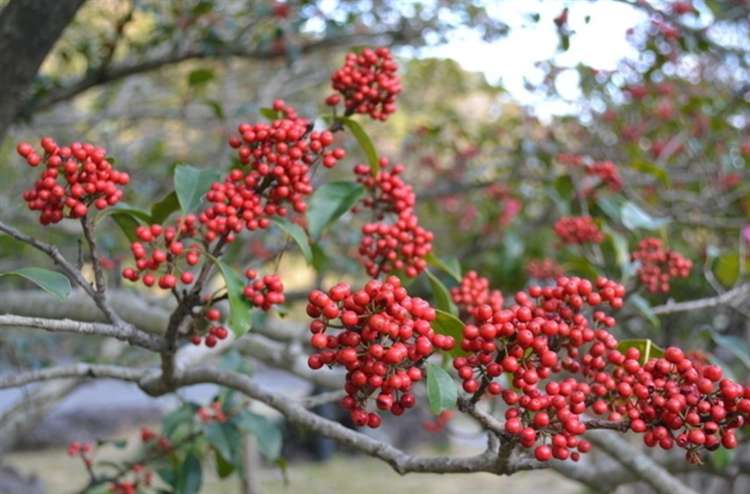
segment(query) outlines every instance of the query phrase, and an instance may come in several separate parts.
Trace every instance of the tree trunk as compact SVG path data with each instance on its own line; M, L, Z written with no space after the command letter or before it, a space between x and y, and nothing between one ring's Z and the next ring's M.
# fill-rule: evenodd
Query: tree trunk
M0 89L0 143L15 119L25 98L24 98L43 61L85 0L12 0L0 13Z

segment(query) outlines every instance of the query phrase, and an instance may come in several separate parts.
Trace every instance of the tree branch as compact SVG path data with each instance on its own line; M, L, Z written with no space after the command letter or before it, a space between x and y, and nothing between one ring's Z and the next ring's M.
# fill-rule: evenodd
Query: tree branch
M115 325L78 321L67 319L48 319L37 317L27 317L11 314L0 315L0 327L20 327L38 329L53 332L60 332L111 337L153 351L160 351L164 345L161 338L138 330L131 326L120 327Z
M72 98L96 86L111 83L132 76L148 72L187 61L215 58L239 58L258 61L284 59L285 53L276 51L249 49L245 44L237 43L219 50L213 48L197 47L176 53L172 52L148 60L136 62L128 62L112 66L86 74L79 80L70 82L58 89L49 90L43 96L29 99L15 117L19 118L25 114L34 113L48 109L54 105ZM366 44L377 38L406 39L415 35L414 31L392 30L380 32L331 36L320 40L307 43L300 46L298 52L302 54L349 45Z
M698 494L687 486L659 465L655 461L636 449L622 438L612 432L602 431L594 431L586 433L591 442L607 453L638 477L650 486L659 494Z
M745 299L750 293L750 284L744 283L724 293L714 297L682 302L676 302L670 301L663 305L652 308L652 312L657 315L698 310L715 307L722 305L732 305Z
M52 367L38 370L26 371L13 374L0 376L0 389L4 389L18 387L38 382L42 382L56 379L79 378L110 378L137 383L146 375L146 371L119 366L80 363L67 366Z

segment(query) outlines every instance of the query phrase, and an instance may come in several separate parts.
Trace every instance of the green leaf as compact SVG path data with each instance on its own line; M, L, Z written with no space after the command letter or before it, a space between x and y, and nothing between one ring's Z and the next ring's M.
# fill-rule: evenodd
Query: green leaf
M155 224L161 224L173 213L180 209L180 204L176 192L172 191L159 201L154 204L151 209L151 222Z
M667 172L661 167L653 163L644 161L636 161L631 164L633 169L652 176L658 180L664 187L670 187L671 183Z
M623 206L623 202L621 198L617 196L598 195L596 199L596 204L602 212L616 222L622 222L621 211Z
M199 68L191 71L188 75L188 84L193 87L202 86L214 79L215 75L213 69L203 68Z
M308 230L312 239L318 240L325 229L333 223L356 204L364 193L364 187L357 183L349 181L341 181L339 182L331 182L323 185L316 190L310 199L307 212L307 218Z
M453 337L455 342L454 347L449 353L453 356L458 356L465 355L465 353L461 348L461 344L463 337L464 323L454 315L449 312L447 312L436 308L436 318L432 323L432 327L437 333Z
M57 272L41 268L33 267L26 267L10 272L0 273L0 276L14 275L22 277L34 283L47 292L61 300L65 299L70 295L71 287L69 279L65 276Z
M630 230L636 230L640 228L651 230L655 230L669 223L669 220L665 218L654 218L634 203L630 201L626 201L623 205L620 213L623 225Z
M220 171L213 169L201 169L188 165L180 165L175 168L174 179L175 189L180 206L185 214L192 213L198 210L204 195L209 189L212 183L220 180L221 176Z
M202 485L202 467L200 462L196 456L191 452L186 457L179 469L175 489L175 494L198 494Z
M452 301L449 290L447 288L438 277L433 274L430 270L425 270L425 273L430 283L435 303L435 307L438 309L455 315L458 311L455 305Z
M316 243L311 245L312 255L313 253L313 259L312 264L317 273L323 273L327 269L329 262L328 256L318 243Z
M616 257L616 261L617 265L620 269L623 276L627 273L630 262L630 256L627 238L621 234L605 226L603 229L608 238L608 239L611 244Z
M426 257L427 262L432 266L440 269L447 273L455 280L460 283L462 278L461 267L457 258L453 257L445 259L442 259L434 254L434 252L430 252Z
M239 435L234 425L230 422L221 423L219 422L210 422L204 426L203 431L208 443L225 459L231 463L237 462L239 449Z
M305 231L298 225L287 220L288 219L275 217L271 219L275 224L290 236L297 244L300 248L307 262L312 264L313 260L313 254Z
M750 350L746 341L742 338L731 335L720 335L713 331L708 331L713 341L718 345L731 353L741 361L746 368L750 369Z
M456 384L451 377L443 368L433 364L428 364L426 369L427 373L426 379L427 383L427 391L428 401L432 412L437 415L447 409L454 407L456 403L458 395Z
M640 354L640 363L644 364L652 359L662 357L664 354L664 350L656 345L649 339L626 339L620 341L617 347L619 351L624 353L627 349L633 347L639 350Z
M280 457L281 453L283 438L281 430L278 424L264 416L248 411L244 411L236 415L233 420L238 428L253 435L256 439L260 451L266 459L272 462L276 460Z
M739 255L736 253L729 253L718 257L714 269L716 276L720 282L726 286L731 286L735 284L739 276L739 266L740 268Z
M126 214L142 222L147 223L151 222L151 214L145 210L129 205L125 203L118 203L112 207L107 210L107 214Z
M215 455L216 467L217 475L222 479L226 478L232 474L236 470L235 466L226 459L215 449Z
M152 220L151 216L148 212L138 208L130 206L124 203L119 203L106 211L104 215L109 215L122 231L128 240L132 242L136 241L135 229L142 224L150 224Z
M372 175L376 175L379 173L380 169L379 159L373 143L371 139L360 125L355 121L346 117L342 117L340 120L349 130L355 138L365 155L369 164Z
M282 115L281 113L273 109L273 108L264 107L259 109L259 113L266 118L271 121L279 119L283 116Z
M180 426L184 424L192 424L197 408L194 404L186 403L176 409L165 415L162 419L162 432L167 438L172 439L175 433Z
M633 294L628 298L628 302L629 302L650 322L657 328L661 327L660 326L660 321L657 315L653 311L649 302L645 298L638 294Z
M137 241L137 237L134 231L142 224L132 216L126 213L121 213L115 212L110 215L112 219L131 243Z
M253 307L243 294L244 288L244 284L239 274L232 268L219 260L215 261L221 272L225 281L230 309L228 324L230 328L237 338L249 331L252 319L251 315Z

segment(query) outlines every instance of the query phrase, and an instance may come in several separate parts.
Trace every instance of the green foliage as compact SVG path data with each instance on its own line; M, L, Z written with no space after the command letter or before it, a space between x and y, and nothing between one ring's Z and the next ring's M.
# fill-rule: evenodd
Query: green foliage
M65 299L70 295L71 287L69 279L65 276L57 272L37 267L25 267L10 272L0 273L0 277L9 275L21 277L35 284L47 292L61 300Z
M427 374L426 378L427 386L427 396L431 411L436 415L445 410L455 407L458 395L456 384L448 373L442 368L433 364L428 364L426 367Z

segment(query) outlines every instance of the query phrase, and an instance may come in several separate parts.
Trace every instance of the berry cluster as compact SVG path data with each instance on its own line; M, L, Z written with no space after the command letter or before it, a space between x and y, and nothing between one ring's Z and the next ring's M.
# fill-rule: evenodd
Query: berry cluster
M704 365L693 362L678 348L668 347L662 358L652 359L643 365L639 364L640 351L631 347L623 354L615 350L610 350L605 360L615 368L608 373L608 380L599 377L602 372L590 367L588 371L598 384L596 388L592 384L592 391L597 398L592 406L593 412L601 414L608 413L610 420L621 420L624 416L629 420L631 430L643 434L644 443L650 447L659 446L664 449L670 449L676 446L686 449L686 459L692 463L701 463L700 452L704 449L712 452L721 445L729 449L735 448L737 444L735 431L745 425L750 415L750 387L744 387L722 376L722 370L714 365Z
M202 212L199 218L208 230L204 234L209 242L218 236L238 233L244 228L251 230L268 227L270 216L287 216L289 207L300 214L306 210L305 198L313 191L310 181L310 168L319 158L325 167L331 168L346 155L343 149L326 150L333 142L333 134L329 131L313 132L311 122L298 116L293 108L280 100L275 100L272 108L282 116L270 123L241 123L238 128L239 135L229 138L229 145L237 150L239 161L249 167L249 171L233 170L223 182L214 183L206 197L211 205Z
M88 469L92 466L92 460L90 456L93 451L93 443L83 442L74 441L68 444L67 453L70 457L80 457Z
M193 325L193 334L190 338L192 343L197 346L204 342L207 347L211 348L215 347L218 342L227 338L229 332L226 327L219 324L221 318L221 314L219 310L214 308L208 308L203 316L205 320L209 322L208 329L204 330L206 334L199 334L196 325Z
M670 279L675 278L685 278L689 276L693 266L692 261L684 257L680 253L665 248L661 239L649 237L640 241L637 250L633 252L631 256L634 261L640 262L640 268L638 272L641 283L652 293L668 293L670 289Z
M266 275L260 278L255 271L251 269L247 269L244 276L250 281L245 287L243 293L246 299L255 306L267 312L273 305L283 304L285 300L284 293L283 283L278 275Z
M359 163L354 170L359 182L365 186L370 194L361 202L364 207L372 209L375 221L364 225L362 229L363 236L359 248L365 269L370 276L376 277L383 273L402 271L409 277L415 277L427 267L426 257L432 250L433 234L419 225L419 221L414 211L415 195L411 186L404 183L400 176L403 171L403 165L389 166L389 161L383 157L380 161L380 172L373 177L368 166ZM387 216L395 216L395 221L387 222Z
M601 162L595 162L586 166L586 172L588 175L598 177L601 182L614 191L619 191L622 187L622 180L617 165L610 161L603 161Z
M135 234L139 241L131 244L131 251L135 260L135 268L129 267L123 269L122 276L126 279L135 282L140 279L145 286L151 287L157 284L160 289L171 289L175 287L178 281L186 285L193 284L194 276L187 268L197 265L201 258L201 246L196 243L186 244L191 238L195 237L198 224L197 218L190 214L177 221L176 226L164 227L158 224L137 227Z
M131 480L124 480L114 481L110 484L109 491L112 494L137 494L142 491L141 487L148 488L153 484L154 472L140 464L135 464L130 467L129 472Z
M590 386L571 377L558 381L550 380L542 390L542 382L565 369L571 370L582 346L598 338L612 337L607 331L590 326L582 311L587 306L594 307L604 304L616 309L623 305L624 287L602 277L595 284L576 277L559 277L554 287L535 287L515 295L515 305L507 309L494 310L488 304L475 310L476 324L465 325L461 347L468 355L453 360L466 392L478 397L487 392L492 395L501 395L508 407L506 414L506 431L516 436L523 447L536 446L535 455L540 461L556 458L576 460L591 447L579 437L586 429L581 416L586 408L586 399ZM614 319L597 310L594 316L595 324L603 328L614 326ZM505 373L510 373L513 387L504 389L497 379ZM563 359L561 351L568 353Z
M353 291L344 283L337 284L326 293L318 290L311 292L308 298L307 314L314 319L309 326L312 334L310 343L317 352L310 356L308 362L311 369L318 369L325 365L341 365L347 369L345 390L347 394L341 405L350 412L352 420L357 426L379 427L382 418L374 411L367 412L367 402L373 397L378 409L399 415L416 404L411 385L423 379L422 363L437 349L448 350L454 346L454 338L433 332L431 323L435 318L435 311L425 300L409 296L397 277L389 277L385 281L371 280L361 290ZM329 329L338 329L337 334L331 334Z
M152 445L158 449L165 452L169 452L172 448L172 444L166 436L158 434L158 433L148 427L142 427L140 433L140 437L142 442L146 445Z
M107 158L105 149L86 143L75 142L68 146L59 147L51 137L43 137L40 144L44 152L42 158L29 143L18 143L17 153L24 158L30 167L35 167L44 162L46 167L32 188L23 193L23 197L29 208L34 211L40 211L39 222L44 225L61 221L64 217L83 218L91 205L100 210L118 203L123 194L119 187L125 185L130 181L127 173L115 170Z
M559 219L554 226L554 231L563 243L568 244L602 243L605 237L591 216L579 216L577 217L564 217Z
M488 310L484 307L488 307L493 311L501 311L503 304L503 298L502 293L498 290L490 290L489 280L487 278L480 276L474 271L469 271L462 279L460 285L451 289L451 297L454 303L464 312L478 320L477 310Z
M452 419L455 413L451 410L443 410L435 419L431 419L425 420L422 424L425 430L429 432L436 433L442 431L446 426Z
M552 259L545 258L540 260L538 259L528 261L526 265L526 270L529 277L538 280L553 280L564 275L564 269Z
M208 406L201 407L197 410L196 414L200 421L205 423L212 422L220 422L218 423L226 422L228 418L222 409L222 404L218 401L214 401Z
M361 54L351 53L347 54L344 65L331 75L332 88L340 93L329 96L326 100L326 104L336 107L343 95L345 111L347 115L355 113L368 115L375 120L385 121L389 115L396 111L396 98L401 90L400 80L397 74L398 67L390 51L386 48L380 48L373 50L367 48L363 50Z

